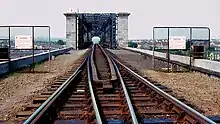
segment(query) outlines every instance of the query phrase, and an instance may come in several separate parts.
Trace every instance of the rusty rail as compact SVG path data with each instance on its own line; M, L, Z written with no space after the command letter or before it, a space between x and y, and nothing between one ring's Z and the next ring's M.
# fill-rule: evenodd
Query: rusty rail
M91 60L91 65L93 73L92 72L93 81L99 82L103 81L99 79L97 75L97 71L94 60L94 53L95 45L92 46L92 51L90 59L91 59L90 62ZM110 70L111 77L111 81L115 81L117 79L113 64L112 63L112 62L106 53L101 46L97 45L101 50L103 52L104 56L107 60Z
M150 88L163 97L171 103L176 106L181 110L192 118L199 122L203 124L204 123L215 124L215 122L198 112L185 104L172 96L162 90L153 84L136 73L129 68L127 67L118 60L113 57L112 58L117 64L125 69L129 72L129 74L133 75L134 77L143 83L148 87Z
M107 123L108 119L122 120L126 122L131 122L135 124L139 123L138 122L133 108L127 91L125 85L123 84L123 80L115 64L109 57L103 49L98 45L94 45L93 48L90 59L91 63L91 66L92 70L91 70L93 77L93 84L92 82L95 91L95 95L97 99L95 100L98 105L97 111L99 109L100 109L100 113L102 117L103 123ZM108 72L107 76L102 74L101 78L99 80L98 77L98 71L102 71L100 73L104 71Z
M102 124L102 122L99 111L96 101L93 89L92 85L92 81L90 73L91 71L90 72L90 68L89 64L90 66L90 62L88 59L87 64L87 70L88 80L89 88L90 92L93 105L93 109L94 107L95 114L97 121L98 124ZM89 56L91 56L90 54Z
M99 45L98 45L102 51L106 58L109 64L111 76L111 80L113 81L117 79L116 73L114 69L114 65L113 67L114 64L109 57L103 48Z
M83 61L79 68L71 75L68 79L63 79L64 83L54 87L59 87L51 95L47 95L48 97L37 109L24 123L26 124L33 123L43 122L45 123L50 122L53 115L57 116L62 115L53 119L58 123L65 123L67 119L69 121L79 120L87 120L87 123L96 123L101 124L113 119L113 120L120 121L119 123L146 123L153 121L150 119L159 119L163 118L172 120L161 121L164 123L181 123L185 122L194 123L209 123L214 124L214 122L167 93L158 87L142 77L123 64L119 60L108 54L99 46L98 53L95 49L94 45L91 51L87 57ZM109 70L108 75L101 78L101 82L96 83L92 74L94 73L93 68L97 68L96 73L104 72L105 70ZM112 86L110 89L105 91L105 86L106 80ZM94 55L99 56L98 61L92 60ZM59 108L58 113L52 114L46 114L49 113L56 112L57 108ZM65 97L65 101L61 100L62 104L58 99L63 98ZM103 66L97 66L94 64L105 65ZM74 80L77 76L80 79ZM112 62L112 66L108 64ZM58 103L62 105L54 105ZM112 76L109 76L110 72ZM110 81L114 78L114 81ZM83 89L83 92L79 91ZM76 121L72 123L78 123ZM45 115L48 117L43 117ZM82 73L82 75L78 74Z
M137 121L136 113L135 112L132 104L127 90L125 84L121 75L117 66L113 60L111 59L113 64L116 71L116 73L120 81L125 95L126 101L128 105L131 115L133 124L138 124L138 119Z
M62 84L48 99L33 113L24 123L24 124L35 123L41 119L41 118L46 112L53 103L60 95L68 86L73 80L75 77L76 79L76 75L77 77L81 71L82 67L86 62L88 58L87 56L86 58L77 70Z
M70 83L72 86L73 82L71 82L77 78L75 77L79 77L82 72L83 69L86 65L86 61L87 63L90 56L90 52L84 59L83 61L73 74L70 75L72 76L68 76L67 80L64 78L65 81L54 91L56 92L54 92L31 114L24 122L24 124L41 123L51 123L48 121L54 121L49 119L52 117L49 117L51 112L50 112L53 105L58 103L55 101L60 101L57 99L60 99L62 95L64 95L64 93L62 92L66 92L67 88L70 89ZM99 122L98 116L96 116L97 118L97 122ZM57 87L59 83L58 81L57 85L53 85ZM66 106L75 106L70 104ZM36 108L33 106L32 106L32 107ZM58 104L60 104L59 102Z

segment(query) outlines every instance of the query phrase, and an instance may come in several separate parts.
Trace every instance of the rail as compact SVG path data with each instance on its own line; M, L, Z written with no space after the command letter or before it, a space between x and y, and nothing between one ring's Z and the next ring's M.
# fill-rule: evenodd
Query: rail
M82 68L85 64L88 59L89 55L84 59L84 61L82 63L72 75L57 89L43 104L23 123L26 124L35 123L39 121L42 117L42 115L44 115L48 109L60 95L68 86L79 74L80 73Z
M93 45L92 48L93 50L92 51L90 59L91 58L90 62L91 60L91 65L93 73L92 76L94 81L100 82L102 80L99 80L97 73L97 71L94 60L94 53L95 45ZM103 53L105 58L107 59L110 70L111 77L111 81L117 80L117 79L114 69L113 65L110 59L105 52L102 47L98 45L99 49L100 48Z
M68 91L72 91L72 85L73 79L77 81L79 76L82 76L84 85L79 83L80 91L83 86L86 93L89 98L84 98L85 96L76 97L72 97L72 101L76 101L81 97L80 104L83 100L88 101L82 103L89 106L86 115L82 112L73 113L77 115L76 119L80 119L78 115L88 116L90 122L92 118L94 120L99 124L106 123L107 120L112 118L121 120L128 121L132 123L137 124L144 120L139 118L143 117L139 113L154 114L156 109L148 110L142 109L144 110L140 111L140 107L145 108L147 105L143 102L139 105L140 101L149 101L152 97L151 93L149 99L144 92L143 95L139 90L141 82L145 87L146 85L151 92L156 94L161 97L167 102L171 105L176 107L174 109L172 108L167 112L174 111L175 115L178 115L178 119L185 119L190 122L207 123L214 124L214 122L205 116L196 111L167 93L139 75L123 64L112 55L110 54L106 54L109 58L113 66L116 78L117 79L113 88L117 89L117 93L109 92L103 93L103 89L93 83L92 76L93 72L92 70L91 57L95 47L93 46L88 55L84 59L82 63L73 74L69 74L65 80L65 82L59 85L58 89L55 89L51 96L48 96L42 104L36 110L33 114L30 114L28 119L23 124L36 123L46 123L56 118L57 115L53 114L53 112L57 112L59 105L61 99L65 97L68 93ZM173 112L171 114L161 111L159 111L159 115L161 113L167 117L167 114L170 116ZM138 83L138 86L134 86L132 81L135 79ZM104 54L105 50L99 51L97 55ZM113 104L118 101L124 101L119 104ZM69 113L77 109L68 109ZM141 86L143 90L146 88ZM150 107L153 104L149 103ZM105 66L106 69L110 67ZM126 77L128 73L129 77ZM140 94L134 94L138 92ZM185 116L182 118L182 114ZM104 104L101 102L105 101ZM148 119L150 118L146 117Z
M119 61L117 59L113 58L114 61L118 63L118 64L124 68L132 75L138 79L152 89L160 95L167 99L170 102L181 109L182 110L187 114L191 116L193 118L197 120L201 123L205 123L214 124L216 123L205 116L201 114L195 110L183 103L167 93L162 90L154 85L150 82L139 75L127 67Z
M134 124L138 124L138 121L132 104L128 93L125 85L118 68L114 61L112 61L112 60L106 53L104 49L101 49L103 48L99 46L102 52L102 53L107 60L107 62L108 62L111 74L111 80L115 80L119 79L120 82L122 86L123 91L122 89L122 93L123 92L125 96L125 100L128 106L129 112L131 116L132 122ZM93 105L93 107L95 111L97 122L97 123L102 124L100 123L105 122L105 120L102 121L100 116L99 109L97 105L96 100L94 95L91 81L91 77L89 73L88 74L88 79L89 87L91 94L92 101ZM91 55L92 56L88 58L93 59L94 50L95 48L93 44ZM90 59L91 66L92 67L94 67L93 69L95 68L94 65L96 64L94 64L95 62L91 60ZM88 64L88 72L90 72L89 66L89 62L87 62ZM93 76L94 75L94 71L92 71Z
M99 81L96 68L94 60L93 56L94 58L94 46L93 44L90 58L91 63L89 64L91 64L91 68L93 72L92 73L92 79L95 81Z
M111 75L111 80L116 80L117 79L115 71L113 67L112 61L111 61L109 57L106 53L104 49L99 45L99 46L107 60L109 64Z
M98 124L102 124L102 122L99 111L97 105L94 94L92 85L91 80L91 78L90 71L91 73L90 68L89 64L90 66L90 60L88 60L87 63L87 70L88 80L89 88L91 96L93 106L95 113L95 114L97 121ZM92 54L88 55L91 56L91 55Z
M124 91L127 104L128 104L129 110L131 114L133 124L138 124L138 121L136 115L134 111L133 106L132 104L129 96L125 85L121 75L117 66L113 60L111 57L111 59L113 64L116 71L117 76L118 74L118 78L119 78L122 85L123 91Z

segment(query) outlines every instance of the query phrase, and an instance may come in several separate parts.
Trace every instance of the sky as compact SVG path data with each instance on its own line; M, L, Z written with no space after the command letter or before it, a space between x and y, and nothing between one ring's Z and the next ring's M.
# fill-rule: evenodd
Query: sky
M51 37L65 37L65 16L62 14L71 8L75 11L79 10L81 12L128 12L132 14L129 17L129 39L141 39L152 38L152 30L154 26L208 26L211 30L211 34L212 38L220 38L220 14L219 16L220 8L220 0L1 0L0 15L0 25L47 25L51 26Z

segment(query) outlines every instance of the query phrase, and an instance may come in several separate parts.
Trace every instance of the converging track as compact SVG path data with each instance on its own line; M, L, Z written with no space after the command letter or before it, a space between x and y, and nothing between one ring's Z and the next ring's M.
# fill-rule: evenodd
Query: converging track
M25 124L32 123L99 123L97 124L106 123L115 123L119 124L128 123L188 123L215 123L195 110L186 105L159 88L136 73L116 59L110 52L105 50L100 45L93 45L77 69L66 74L58 81L53 84L47 91L42 93L39 97L34 99L33 104L26 107L25 111L17 114L17 117L23 119Z

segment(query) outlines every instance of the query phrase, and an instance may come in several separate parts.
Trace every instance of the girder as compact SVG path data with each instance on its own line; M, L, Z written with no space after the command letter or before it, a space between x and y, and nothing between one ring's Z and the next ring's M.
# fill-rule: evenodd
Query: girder
M79 49L82 49L85 42L91 42L91 40L93 36L97 36L100 37L101 41L101 45L105 45L107 47L111 48L115 48L116 40L116 22L117 14L113 13L79 13L77 14L78 24L78 39ZM86 37L84 36L87 35ZM88 35L89 34L91 35ZM91 37L88 37L89 36Z

